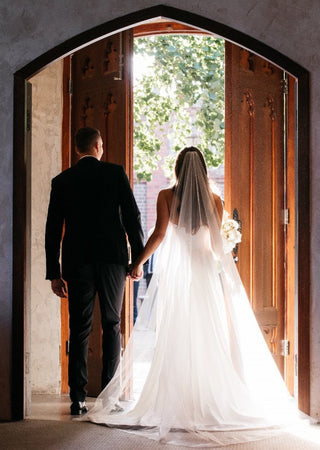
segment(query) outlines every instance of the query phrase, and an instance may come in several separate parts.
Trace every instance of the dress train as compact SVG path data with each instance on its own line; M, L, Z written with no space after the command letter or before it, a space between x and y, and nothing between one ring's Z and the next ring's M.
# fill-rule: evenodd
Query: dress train
M227 254L218 260L212 249L212 243L208 227L202 225L194 235L170 223L163 243L158 251L155 271L129 341L116 374L104 391L100 394L92 411L88 413L85 419L96 423L120 427L126 430L168 443L192 446L220 446L264 438L293 423L301 423L300 415L286 387L266 344L255 318L231 255Z

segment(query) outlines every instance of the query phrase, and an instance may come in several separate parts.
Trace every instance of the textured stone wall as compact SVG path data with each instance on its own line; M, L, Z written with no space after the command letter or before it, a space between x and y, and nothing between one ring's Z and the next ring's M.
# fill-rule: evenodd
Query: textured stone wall
M52 64L31 79L32 87L32 150L31 225L31 296L30 300L31 316L31 347L30 351L31 373L31 388L33 393L60 393L60 386L61 370L59 362L61 341L60 336L61 325L60 320L60 299L51 292L49 281L45 280L45 261L44 242L46 217L50 192L50 180L61 171L62 78L62 59Z
M0 8L0 46L1 54L0 77L1 88L0 133L1 138L0 153L0 293L0 338L2 345L2 351L0 363L0 394L2 402L0 414L0 419L10 418L10 384L12 267L12 201L13 137L12 133L13 113L13 73L42 54L70 38L95 26L135 11L162 3L154 0L92 0L88 3L74 0L50 2L47 0L21 1L2 0ZM195 13L222 23L247 34L284 54L310 71L311 91L311 194L311 219L312 223L311 238L312 278L311 282L312 298L311 325L311 394L313 415L320 415L320 295L320 233L319 229L320 217L320 151L320 55L319 51L320 33L320 2L316 0L219 0L166 0L165 4Z

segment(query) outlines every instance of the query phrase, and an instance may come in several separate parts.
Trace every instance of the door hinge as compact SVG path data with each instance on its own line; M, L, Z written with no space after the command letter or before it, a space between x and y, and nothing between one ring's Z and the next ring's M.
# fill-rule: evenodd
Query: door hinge
M65 347L66 351L66 355L69 355L70 344L69 340L67 341L66 342L66 346Z
M281 81L282 91L283 95L288 95L288 88L289 90L288 80L285 76Z
M68 79L67 89L67 93L71 95L73 92L73 81L72 79Z
M289 209L284 209L283 212L283 216L284 224L287 225L290 223L290 218Z
M280 354L285 357L289 355L290 353L290 344L289 340L283 339L285 340L281 340L280 344L281 346L281 350Z

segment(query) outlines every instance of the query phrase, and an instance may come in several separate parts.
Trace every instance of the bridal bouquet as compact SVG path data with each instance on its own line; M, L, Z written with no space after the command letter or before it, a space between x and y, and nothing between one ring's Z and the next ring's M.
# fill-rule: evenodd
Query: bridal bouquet
M223 246L225 253L227 253L233 250L237 243L241 243L241 234L239 230L239 223L233 219L229 219L229 213L223 210L223 215L221 229L221 233L223 242Z

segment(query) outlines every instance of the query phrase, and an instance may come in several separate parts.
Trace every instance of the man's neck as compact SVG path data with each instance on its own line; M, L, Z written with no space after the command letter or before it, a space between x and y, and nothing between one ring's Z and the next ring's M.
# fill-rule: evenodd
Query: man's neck
M99 159L95 156L91 154L86 154L82 156L81 155L80 159L87 158L85 157L90 157L94 158L98 160Z

